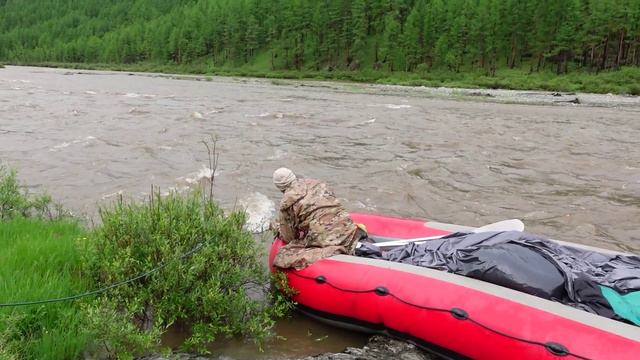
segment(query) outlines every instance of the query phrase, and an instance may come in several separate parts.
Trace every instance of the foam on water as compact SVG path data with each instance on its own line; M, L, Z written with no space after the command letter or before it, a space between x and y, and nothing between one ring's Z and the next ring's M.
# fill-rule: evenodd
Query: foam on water
M280 149L276 149L273 155L270 156L266 159L271 160L276 160L281 159L287 155L287 152Z
M239 204L245 211L247 215L247 221L245 225L246 229L254 233L259 233L267 230L270 222L273 218L275 214L275 203L262 193L255 192L240 200Z
M88 136L86 137L87 138L74 140L70 142L64 142L60 144L54 146L49 149L51 151L58 151L64 148L68 147L73 144L77 144L88 145L91 141L97 139L93 136Z
M192 173L184 177L179 178L176 180L183 180L187 183L192 185L200 183L201 180L205 179L210 179L212 175L217 176L219 175L219 172L213 173L213 170L209 168L202 164L202 168L198 172Z
M165 191L160 194L163 196L167 196L173 193L174 194L181 194L189 191L192 188L189 186L171 186Z
M402 104L398 105L394 104L385 104L384 106L390 109L398 109L407 108L411 108L411 105Z
M266 117L272 115L268 112L264 112L257 115L247 114L245 114L245 117L257 117L261 118Z
M130 114L137 115L141 114L145 114L149 113L149 111L138 109L140 108L133 107L128 110L129 115Z
M101 197L102 200L105 200L116 196L120 196L123 195L123 191L122 190L118 190L118 191L111 193L107 194L103 194Z
M214 109L206 112L207 115L221 113L224 109L224 107L215 107Z
M52 151L53 151L67 147L72 144L68 142L64 142L62 143L54 146L49 150Z

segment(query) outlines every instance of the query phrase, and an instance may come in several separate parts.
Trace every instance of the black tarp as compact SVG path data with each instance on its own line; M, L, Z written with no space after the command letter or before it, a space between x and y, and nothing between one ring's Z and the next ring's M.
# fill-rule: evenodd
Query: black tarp
M421 244L413 243L382 252L375 244L366 244L357 250L356 255L415 265L449 272L482 280L551 300L557 301L604 316L625 321L617 315L601 292L600 285L612 288L621 294L640 290L640 256L592 251L564 245L533 234L522 232L511 231L507 232L461 233L452 234L444 238L427 241Z

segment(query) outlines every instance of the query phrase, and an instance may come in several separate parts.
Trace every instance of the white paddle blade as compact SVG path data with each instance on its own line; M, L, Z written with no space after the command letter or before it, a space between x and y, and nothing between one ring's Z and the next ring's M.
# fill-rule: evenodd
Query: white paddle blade
M490 224L474 229L473 233L487 232L496 231L524 231L524 224L521 220L517 219L508 219L510 220L505 220Z
M488 232L495 231L524 231L524 225L522 221L517 219L511 219L509 220L505 220L490 224L488 224L478 228L475 228L472 233ZM375 243L374 245L380 248L384 248L404 245L415 242L417 243L440 238L446 235L436 236L391 241L379 243ZM360 245L356 246L359 247Z

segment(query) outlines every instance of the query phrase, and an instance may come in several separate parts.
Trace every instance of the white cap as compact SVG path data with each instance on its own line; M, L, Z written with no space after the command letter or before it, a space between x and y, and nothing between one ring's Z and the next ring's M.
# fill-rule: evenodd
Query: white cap
M295 174L289 169L284 167L276 170L273 174L273 181L275 186L280 190L284 192L288 186L296 180Z

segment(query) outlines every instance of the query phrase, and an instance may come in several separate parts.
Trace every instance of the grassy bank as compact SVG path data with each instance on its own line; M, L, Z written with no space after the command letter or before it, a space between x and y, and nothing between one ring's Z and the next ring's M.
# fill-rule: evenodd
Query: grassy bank
M308 70L298 71L271 71L263 64L258 63L237 68L216 67L205 62L182 65L147 63L121 64L52 63L21 63L17 65L99 70L149 72L211 76L240 76L264 78L289 79L329 80L414 86L468 88L478 88L557 91L564 92L607 93L619 94L640 95L640 67L627 67L619 70L596 73L585 72L576 70L564 75L558 75L550 71L529 73L528 69L499 69L495 76L488 76L484 73L476 71L460 72L439 71L407 72L394 72L369 70L353 71L312 71Z
M87 353L98 358L127 358L160 349L160 335L174 323L189 324L191 335L184 346L203 351L206 344L220 337L243 336L260 344L269 337L276 318L284 314L291 304L281 296L270 291L268 271L262 262L261 248L244 228L244 212L225 213L211 197L196 191L183 195L171 194L163 198L156 192L145 202L135 202L121 199L100 209L101 223L88 230L61 211L53 211L50 196L29 194L18 182L16 172L0 166L0 295L0 359L78 359ZM56 299L89 293L74 301L52 301Z
M87 233L78 222L67 217L60 207L53 204L47 193L29 194L19 182L16 172L0 164L0 250L0 304L18 303L63 297L85 291L90 284L83 274L82 252L77 243L86 238ZM0 307L0 359L78 359L91 339L85 328L87 318L81 308L82 302L58 302L54 303Z
M47 221L36 219L17 218L0 224L0 278L4 280L0 285L0 303L57 298L87 290L87 282L81 272L81 255L76 244L76 240L86 236L85 232L76 222L65 220ZM83 327L83 320L80 303L72 302L60 302L62 303L0 308L0 359L73 359L79 357L90 341L90 337Z

